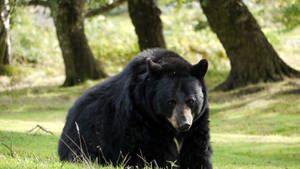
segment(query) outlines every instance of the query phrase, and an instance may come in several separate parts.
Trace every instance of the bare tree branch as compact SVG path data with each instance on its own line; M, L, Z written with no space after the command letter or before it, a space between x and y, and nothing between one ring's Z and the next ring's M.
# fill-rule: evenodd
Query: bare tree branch
M27 2L22 2L22 5L31 6L37 6L50 7L50 4L48 0L47 1L41 0L31 0Z
M85 13L85 17L94 17L94 16L102 14L111 10L121 5L128 0L119 0L114 2L113 3L106 6L95 9L91 9L89 10Z

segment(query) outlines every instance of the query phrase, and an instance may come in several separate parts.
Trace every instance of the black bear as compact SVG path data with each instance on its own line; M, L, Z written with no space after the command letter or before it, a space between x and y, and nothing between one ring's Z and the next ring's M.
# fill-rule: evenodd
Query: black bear
M59 144L58 152L61 161L76 161L86 159L98 162L101 164L107 164L131 166L141 168L148 164L152 164L157 167L171 168L175 163L177 167L184 169L208 169L212 168L211 156L212 152L210 144L209 121L209 110L207 100L207 90L203 79L207 71L208 65L207 61L203 58L198 64L192 65L176 53L168 50L160 49L150 49L142 52L135 56L122 72L87 90L75 103L69 111Z

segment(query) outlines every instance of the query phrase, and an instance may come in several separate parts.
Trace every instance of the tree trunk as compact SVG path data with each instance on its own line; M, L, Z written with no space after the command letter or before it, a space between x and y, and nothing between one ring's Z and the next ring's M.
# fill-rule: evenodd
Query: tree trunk
M83 9L85 0L56 0L57 3L53 3L51 8L56 29L57 35L62 52L65 65L66 80L62 86L72 86L83 82L88 79L97 79L107 77L103 70L99 67L98 63L95 59L91 50L84 32L84 22Z
M11 64L12 60L11 48L10 35L9 33L10 29L9 16L10 18L10 11L9 0L0 0L0 74L4 74L6 72L4 71L3 70L3 66Z
M141 50L142 50L155 47L166 48L166 46L163 34L163 26L160 17L161 12L160 10L155 3L154 0L128 0L128 8L130 16L132 22L135 27L135 31L138 37L138 41L140 49Z
M232 89L252 83L283 80L286 77L300 77L300 73L293 69L283 62L283 61L278 55L272 46L267 40L256 21L249 11L245 4L240 0L200 0L201 6L212 30L216 33L226 51L228 57L229 57L231 65L231 70L227 79L224 83L217 87L217 89L226 90Z

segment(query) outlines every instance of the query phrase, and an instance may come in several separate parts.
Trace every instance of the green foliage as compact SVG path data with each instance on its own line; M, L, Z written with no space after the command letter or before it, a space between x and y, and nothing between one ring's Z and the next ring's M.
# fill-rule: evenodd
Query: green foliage
M290 6L284 8L283 11L283 17L284 15L283 21L288 28L294 28L300 25L300 3L299 1L295 3L290 5Z
M134 27L132 26L128 14L116 17L114 16L108 17L104 16L100 16L90 20L89 18L85 23L86 27L86 33L88 37L90 45L95 56L102 64L105 68L106 72L113 74L120 72L122 69L131 59L134 56L139 52L139 48L137 42L137 38L134 31Z
M248 0L246 4L259 22L259 24L263 27L269 27L267 28L273 27L279 30L284 30L288 31L293 29L299 26L300 20L299 21L300 15L300 4L299 0L284 0L280 1L262 0Z
M172 11L162 16L162 19L164 23L164 32L168 48L182 54L187 59L193 63L195 63L204 57L211 61L210 69L213 70L228 69L227 59L220 43L217 42L217 38L207 27L201 31L197 31L193 28L198 24L199 16L201 11L193 10L192 9L197 8L194 3L193 5L189 5L190 10L176 12L174 7ZM129 17L127 13L119 16L100 16L93 19L89 19L85 21L86 29L86 33L88 37L90 45L94 53L95 57L97 57L105 67L107 72L114 74L121 71L124 66L130 61L133 56L139 52L139 48L137 42L137 38ZM200 20L205 20L204 16L202 15ZM174 11L178 15L174 18ZM213 59L216 57L220 59ZM214 60L219 60L215 62Z
M13 72L13 67L9 65L0 65L0 75L3 75L12 76Z
M168 48L175 51L179 53L188 60L193 63L197 63L201 58L205 58L209 60L209 72L214 71L218 72L225 71L225 72L229 71L229 67L225 52L222 46L219 42L215 34L207 27L200 29L195 29L195 27L199 26L199 22L206 22L206 19L199 7L199 3L191 3L183 4L182 9L177 12L175 8L169 7L171 9L166 9L166 13L162 17L164 25L164 32ZM173 16L176 15L176 17Z
M14 76L13 84L29 86L35 85L62 84L64 77L64 66L54 27L52 21L43 16L50 16L47 10L28 7L26 8L18 8L12 17L12 33L14 62L14 66L21 72ZM173 3L167 4L161 3L160 6L162 13L161 17L164 24L164 33L168 49L174 50L193 63L197 62L202 58L207 58L210 62L208 76L216 80L209 86L215 86L217 82L225 80L230 68L229 61L223 48L215 34L210 29L207 25L206 18L203 14L199 5L199 1L183 3L180 11ZM136 35L128 14L123 12L127 9L125 5L120 9L116 9L104 16L86 19L85 24L86 34L91 48L95 56L102 64L109 75L115 74L121 71L134 55L139 52ZM291 2L283 2L269 3L265 0L258 2L251 1L247 4L249 8L259 22L268 38L275 48L286 61L294 67L300 68L298 56L299 50L296 40L300 33L298 29L287 32L280 32L284 28L280 18L280 10L292 4ZM9 82L1 85L9 88Z
M42 9L34 8L30 8L28 7L23 9L19 7L12 16L12 30L11 34L13 49L13 56L14 62L24 64L28 63L37 65L46 64L49 66L57 65L58 63L62 64L62 60L54 27L52 21L48 18L47 9L44 15Z
M195 30L198 31L208 27L208 25L207 21L198 20L198 22L194 27Z

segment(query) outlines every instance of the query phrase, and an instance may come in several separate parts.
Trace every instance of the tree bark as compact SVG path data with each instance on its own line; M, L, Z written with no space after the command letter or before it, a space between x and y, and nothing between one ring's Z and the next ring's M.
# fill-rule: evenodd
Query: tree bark
M10 15L10 11L9 0L0 0L0 74L5 74L5 71L3 71L3 66L11 64L12 60L11 46L10 35L9 30L10 32L10 20L9 22Z
M83 9L85 0L57 0L56 3L52 3L52 7L51 8L56 29L57 35L62 52L65 65L66 80L62 86L72 86L83 82L88 79L97 79L107 77L103 70L99 67L98 63L95 59L91 50L84 32L84 22Z
M246 5L240 0L200 0L200 4L212 30L216 33L226 51L227 55L230 59L231 69L230 73L226 81L216 88L218 89L225 90L232 89L252 83L283 80L286 77L300 77L300 73L287 65L283 61L278 55L272 46L268 41L261 30L255 19L249 11Z
M132 22L135 27L135 31L138 37L138 41L140 49L141 50L142 50L155 47L166 48L166 46L163 34L163 26L160 17L161 12L160 10L155 3L154 0L128 0L128 8L130 16Z

